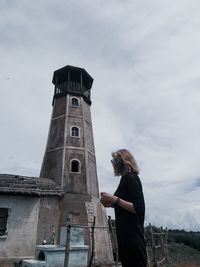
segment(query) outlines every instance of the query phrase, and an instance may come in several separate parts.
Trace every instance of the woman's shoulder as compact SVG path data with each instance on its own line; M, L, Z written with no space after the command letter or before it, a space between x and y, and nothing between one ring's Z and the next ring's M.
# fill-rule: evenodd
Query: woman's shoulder
M125 178L126 182L125 182L127 187L130 188L134 188L138 190L142 190L142 184L139 177L137 173L132 172L128 173L125 177L127 178Z
M140 179L137 173L133 172L129 172L123 176L127 181L140 182Z
M124 176L125 177L135 177L139 178L138 174L135 172L129 171L131 172L127 172Z

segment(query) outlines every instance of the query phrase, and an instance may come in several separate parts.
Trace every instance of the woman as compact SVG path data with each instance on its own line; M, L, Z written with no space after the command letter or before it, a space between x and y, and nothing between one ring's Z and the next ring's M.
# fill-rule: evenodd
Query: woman
M112 195L105 192L101 193L101 203L106 207L114 207L115 213L116 225L116 229L118 244L120 261L121 261L123 267L147 267L147 261L146 244L144 236L144 224L145 206L141 182L138 176L139 170L136 161L128 150L122 149L112 154L112 161L115 176L122 176L116 192Z

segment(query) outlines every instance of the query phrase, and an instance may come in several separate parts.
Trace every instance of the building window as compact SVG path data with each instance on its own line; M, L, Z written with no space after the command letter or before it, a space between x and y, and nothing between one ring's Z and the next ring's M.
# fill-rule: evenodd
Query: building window
M71 135L72 137L76 137L79 138L80 136L80 129L78 127L74 126L72 126L71 129Z
M71 105L74 107L79 107L80 106L79 99L75 97L72 97L71 100Z
M70 172L75 173L80 173L80 161L76 159L72 159L74 160L71 160L70 165Z
M3 236L7 235L7 221L9 214L9 209L7 208L0 208L0 237Z

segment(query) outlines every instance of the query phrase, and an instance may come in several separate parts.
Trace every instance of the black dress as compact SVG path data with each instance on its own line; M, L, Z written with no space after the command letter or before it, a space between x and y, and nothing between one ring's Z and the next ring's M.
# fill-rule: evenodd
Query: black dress
M115 206L116 229L118 242L119 254L119 258L121 262L123 267L146 267L147 263L146 242L144 236L144 224L145 206L142 188L141 182L137 174L131 172L121 177L119 185L114 195L122 199L133 203L136 213L132 213L116 205Z

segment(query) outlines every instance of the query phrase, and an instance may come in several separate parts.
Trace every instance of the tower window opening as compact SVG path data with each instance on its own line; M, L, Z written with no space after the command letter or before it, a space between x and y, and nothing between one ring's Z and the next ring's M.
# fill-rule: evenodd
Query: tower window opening
M79 99L75 97L72 97L71 100L71 105L74 107L79 107L80 106Z
M78 127L74 126L72 127L71 128L71 136L74 137L80 137L80 131Z
M80 173L80 162L77 160L71 160L70 172L71 171L73 173Z

